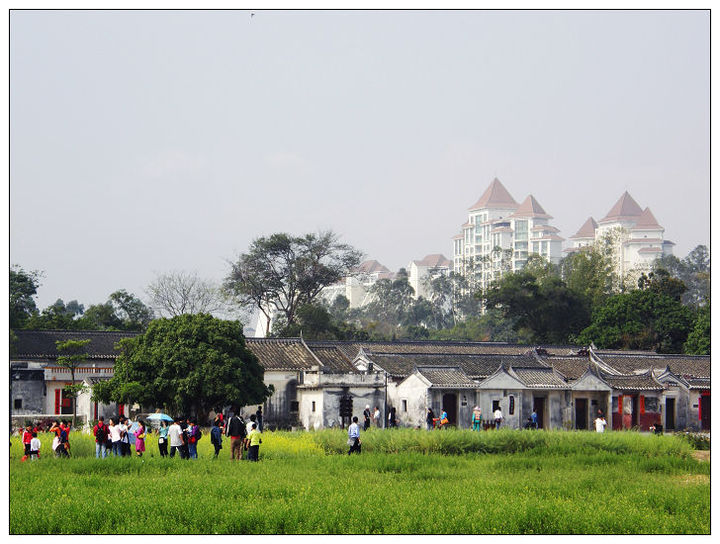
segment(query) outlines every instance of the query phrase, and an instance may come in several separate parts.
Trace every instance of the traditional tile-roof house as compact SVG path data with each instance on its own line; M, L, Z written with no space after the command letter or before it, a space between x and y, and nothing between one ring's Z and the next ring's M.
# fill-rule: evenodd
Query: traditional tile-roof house
M532 346L476 342L355 342L307 341L300 338L279 339L247 339L247 344L265 370L265 381L276 390L264 405L265 423L270 426L300 426L307 429L340 425L340 398L352 398L354 415L360 416L365 405L378 406L385 417L390 406L395 406L400 426L424 426L426 409L431 406L438 415L444 408L455 425L468 428L473 407L478 404L487 418L498 405L504 413L506 426L520 429L535 407L542 428L590 429L598 409L605 414L611 429L637 428L645 430L652 424L661 423L667 430L710 427L710 357L589 349L573 346ZM113 375L116 342L136 334L102 331L15 331L17 338L11 360L11 400L15 417L25 414L68 415L73 407L62 400L62 389L70 377L55 364L55 340L91 338L88 360L78 372L77 379L91 386ZM127 407L94 406L88 395L77 400L84 418L93 419Z

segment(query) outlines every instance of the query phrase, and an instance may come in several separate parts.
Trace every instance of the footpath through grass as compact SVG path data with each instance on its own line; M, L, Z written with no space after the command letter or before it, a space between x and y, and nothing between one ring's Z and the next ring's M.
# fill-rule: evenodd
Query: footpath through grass
M181 533L232 534L327 533L594 534L679 533L706 534L710 532L710 465L693 459L689 444L675 437L622 433L503 431L493 432L447 431L430 432L401 429L363 433L363 454L348 458L345 433L335 430L305 433L264 433L259 463L231 463L227 443L215 461L209 439L200 440L200 460L160 459L152 438L145 457L96 460L91 437L72 433L73 459L56 459L45 454L41 461L20 463L22 453L18 438L12 441L10 465L10 532L14 534L108 533ZM44 454L49 453L50 437L43 437Z

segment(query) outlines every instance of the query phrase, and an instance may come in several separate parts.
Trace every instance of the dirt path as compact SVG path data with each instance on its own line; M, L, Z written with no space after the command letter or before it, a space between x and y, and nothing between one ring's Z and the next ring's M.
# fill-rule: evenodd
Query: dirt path
M710 450L697 450L693 452L693 457L698 460L701 461L710 461Z

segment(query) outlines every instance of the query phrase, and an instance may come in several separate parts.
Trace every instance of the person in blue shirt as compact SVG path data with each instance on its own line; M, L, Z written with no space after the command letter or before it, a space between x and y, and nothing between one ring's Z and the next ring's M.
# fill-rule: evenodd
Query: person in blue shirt
M216 418L210 433L211 441L215 449L215 458L217 458L222 447L222 431L219 426L219 422Z
M358 419L355 415L352 420L353 422L348 429L348 443L350 447L348 454L349 455L354 452L361 453L361 448L359 430Z
M538 418L537 413L535 409L533 409L533 411L531 415L531 421L534 428L534 429L538 429Z

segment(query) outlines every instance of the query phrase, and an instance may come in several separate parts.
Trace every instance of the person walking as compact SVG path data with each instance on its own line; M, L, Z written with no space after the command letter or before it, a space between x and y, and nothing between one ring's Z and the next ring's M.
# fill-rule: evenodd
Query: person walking
M121 448L121 429L119 424L116 424L114 418L110 418L109 421L108 431L110 436L112 454L116 457L122 455Z
M495 428L499 430L503 417L502 412L498 403L497 409L494 412L493 416L495 421Z
M93 435L95 436L96 450L96 458L107 458L107 446L106 448L107 437L109 433L108 428L104 422L104 417L100 416L97 424L93 428Z
M136 455L141 458L145 451L145 447L146 429L145 424L143 420L138 420L138 428L134 431Z
M260 431L257 428L257 423L252 423L252 429L248 436L249 445L248 454L248 460L257 462L259 459L259 447L262 442L261 435Z
M427 430L433 430L435 425L434 421L435 419L435 415L431 407L427 409L426 420Z
M214 457L217 458L222 447L222 433L221 429L219 425L219 421L216 419L213 424L210 434L211 442L215 449Z
M363 412L364 422L364 431L368 430L371 424L371 417L370 406L368 405L367 404Z
M358 420L357 416L353 416L352 423L348 429L348 444L350 447L348 452L348 456L349 455L354 452L361 453L361 447Z
M169 428L168 433L170 448L170 453L169 455L172 459L176 453L179 453L180 458L184 458L184 455L182 451L183 443L182 434L182 430L178 420L174 420L172 424Z
M231 443L231 460L242 460L243 456L244 440L247 436L245 423L241 416L240 417L236 412L228 421L226 428L226 435L230 437Z
M165 457L168 456L168 427L167 422L163 420L160 424L160 427L158 433L158 447L161 457Z
M480 431L482 426L483 417L482 416L482 412L479 406L475 406L473 410L472 417L472 427L473 431Z

